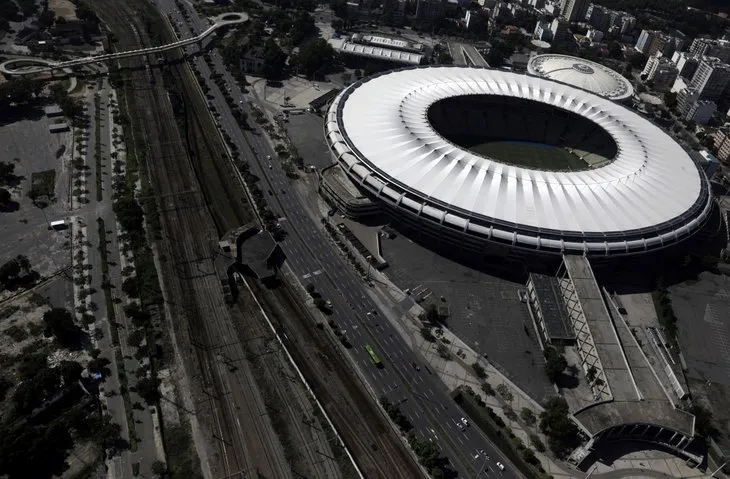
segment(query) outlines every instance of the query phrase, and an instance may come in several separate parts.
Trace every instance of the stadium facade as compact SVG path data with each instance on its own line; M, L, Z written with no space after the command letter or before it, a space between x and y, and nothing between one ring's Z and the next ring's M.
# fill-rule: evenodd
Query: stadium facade
M684 241L703 227L713 207L708 180L686 151L658 127L619 104L577 88L538 77L495 70L454 67L414 67L386 73L355 82L334 99L325 117L325 135L334 160L356 186L383 209L393 222L422 241L485 258L497 256L521 259L539 256L559 257L563 254L586 254L593 257L633 256L664 249ZM464 145L476 138L503 148L499 161ZM556 154L570 155L570 162L541 165L540 160Z

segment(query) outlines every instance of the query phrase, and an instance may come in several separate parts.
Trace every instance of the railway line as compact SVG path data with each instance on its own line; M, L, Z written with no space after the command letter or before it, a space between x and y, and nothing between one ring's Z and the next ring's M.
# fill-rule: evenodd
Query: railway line
M299 393L282 362L256 360L256 354L275 354L264 327L244 295L233 309L225 307L213 263L219 234L252 220L253 215L219 136L210 134L216 128L188 67L171 60L165 79L157 69L132 69L128 92L133 95L143 117L148 173L159 197L169 198L180 192L206 199L178 211L173 203L162 211L161 276L166 286L168 306L172 312L169 325L182 357L198 359L185 361L196 406L195 418L202 430L214 432L200 452L206 455L213 477L245 477L254 471L265 477L284 478L307 471L306 477L339 477L331 456L338 451L309 420L316 414L307 395ZM268 315L287 331L287 346L368 479L422 477L422 472L371 397L342 351L321 331L287 285L271 290L252 284ZM122 48L140 48L149 42L140 13L146 6L143 0L130 0L124 4L110 0L98 0L99 15L117 34ZM274 416L284 416L289 423L287 432L297 444L312 439L296 451L300 457L289 459L275 431ZM180 90L181 98L169 97L163 86L167 82ZM273 398L284 405L272 415L266 404ZM144 58L123 60L130 67L144 66ZM168 60L178 59L179 52L167 52ZM182 102L182 110L174 111L171 103Z
M162 270L172 314L170 327L184 355L198 359L187 364L196 404L195 420L201 423L201 430L212 431L211 438L206 438L205 453L212 477L243 477L255 473L268 477L293 477L282 447L268 417L261 414L265 406L247 363L243 361L234 371L217 361L218 353L234 357L245 357L241 343L226 344L237 335L231 316L220 292L220 284L213 263L213 248L218 239L218 231L205 202L181 211L174 209L165 211L160 218L167 241L161 241ZM179 191L199 191L203 194L187 153L187 148L180 135L168 93L163 87L166 80L157 69L136 69L146 62L142 57L123 60L125 66L132 67L125 86L130 109L137 109L131 116L141 119L140 131L144 137L146 164L157 194L169 195ZM93 4L98 6L98 14L117 35L119 48L138 48L151 43L147 26L141 19L144 6L141 2L120 2L102 0ZM202 144L199 124L189 124L186 137ZM197 143L191 146L202 155L208 151ZM237 217L240 222L251 218Z

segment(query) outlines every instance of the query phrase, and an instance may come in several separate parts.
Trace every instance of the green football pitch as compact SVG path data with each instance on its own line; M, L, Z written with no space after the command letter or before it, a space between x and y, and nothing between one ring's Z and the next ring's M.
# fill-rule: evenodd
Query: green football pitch
M565 149L560 147L548 145L524 142L506 141L493 141L493 142L470 144L472 142L460 142L462 146L480 155L493 159L498 162L526 168L553 171L571 171L586 170L591 167L587 163Z

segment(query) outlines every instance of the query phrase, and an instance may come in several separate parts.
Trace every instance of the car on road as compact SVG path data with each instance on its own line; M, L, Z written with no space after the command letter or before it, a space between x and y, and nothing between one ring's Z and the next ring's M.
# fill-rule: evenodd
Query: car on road
M500 462L496 462L496 466L502 471L506 470L505 469L504 465Z
M465 426L468 427L469 425L468 420L466 418L462 417L461 419L461 423Z
M420 366L414 362L413 361L412 366L416 371L420 371Z

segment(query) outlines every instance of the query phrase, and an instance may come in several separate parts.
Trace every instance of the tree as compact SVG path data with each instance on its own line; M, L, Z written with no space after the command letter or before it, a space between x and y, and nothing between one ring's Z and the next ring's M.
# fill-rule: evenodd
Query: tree
M80 379L83 369L83 367L78 363L74 361L61 361L58 367L60 371L60 375L64 385L67 386L75 382Z
M430 327L425 326L420 329L420 333L423 339L429 342L434 342L436 339L432 332L432 331L431 327Z
M569 409L566 401L562 398L555 397L549 400L545 406L545 411L541 414L540 429L548 438L548 442L551 449L557 455L561 457L568 453L580 444L580 431L577 426L569 417Z
M311 38L303 43L300 47L299 54L297 60L300 71L304 73L310 78L316 78L329 70L333 67L335 59L335 53L332 47L327 41L322 38Z
M54 336L62 347L74 347L78 345L82 337L82 331L74 322L72 315L68 310L61 308L54 308L45 313L43 318L46 328L46 334Z
M55 17L53 12L49 10L44 10L38 17L38 22L41 27L45 29L50 27L53 25Z
M615 41L609 43L608 48L608 52L610 57L615 59L619 59L623 56L621 47L619 43Z
M546 361L544 369L546 374L551 381L554 382L559 378L562 373L568 366L567 362L563 356L553 347L546 348L544 353Z
M140 379L137 383L137 392L142 399L144 399L147 404L152 405L156 404L159 400L160 396L159 391L159 381L155 378L146 378L148 377Z
M121 196L114 204L113 209L119 220L122 227L129 232L137 232L142 230L144 222L144 215L143 211L137 202L133 197L125 196Z
M15 170L15 164L10 162L0 162L0 184L6 185L11 183L15 178L14 172Z
M161 461L157 460L152 463L151 468L151 472L161 479L167 477L167 467L165 463Z
M263 73L266 78L271 80L278 79L283 77L287 57L273 38L269 38L264 46L263 57Z
M513 396L511 392L507 386L503 383L500 383L496 388L497 393L507 402L511 402L513 398Z
M306 290L308 294L313 295L313 294L315 291L315 287L312 283L308 283L306 286Z
M523 407L520 413L520 416L523 421L526 425L531 426L535 424L536 422L536 418L532 410L527 407Z
M0 188L0 207L3 207L12 201L12 197L11 193L7 190L3 188Z

